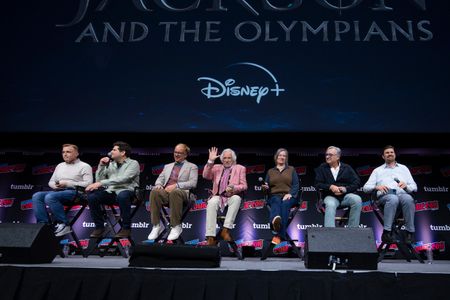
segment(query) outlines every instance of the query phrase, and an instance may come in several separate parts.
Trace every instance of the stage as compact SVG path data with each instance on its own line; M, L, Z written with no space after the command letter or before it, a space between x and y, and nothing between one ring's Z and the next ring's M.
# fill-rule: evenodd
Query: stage
M295 258L268 258L265 262L256 257L249 257L242 262L230 257L222 258L220 267L207 269L179 268L128 268L128 260L120 257L88 257L70 256L66 258L56 257L52 264L26 265L0 265L0 299L148 299L334 299L399 299L434 299L443 298L450 294L450 261L435 260L430 264L421 264L416 261L408 262L401 260L385 260L378 264L378 271L350 270L316 270L306 269L303 262Z

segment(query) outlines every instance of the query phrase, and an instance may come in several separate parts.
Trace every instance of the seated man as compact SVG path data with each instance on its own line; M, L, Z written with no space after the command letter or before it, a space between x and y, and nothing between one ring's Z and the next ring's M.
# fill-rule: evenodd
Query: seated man
M115 236L115 238L125 238L130 236L131 232L131 203L135 193L135 187L139 186L140 167L138 162L130 158L131 150L130 145L124 142L119 141L113 144L113 148L110 153L110 157L104 157L100 159L99 165L96 174L96 182L88 186L86 190L88 192L88 201L91 215L96 227L89 237L94 238L99 238L103 236L105 229L103 215L101 207L102 203L111 205L117 203L119 204L120 211L122 222L122 228Z
M405 166L396 162L396 156L394 147L389 145L384 148L382 157L386 163L374 169L363 188L365 192L369 193L375 190L377 191L378 203L384 206L384 228L381 240L386 243L390 243L394 242L391 232L398 205L400 204L406 224L407 233L405 243L413 243L413 235L415 231L414 221L415 207L415 202L410 193L417 191L417 186L408 168Z
M54 190L50 191L43 191L35 193L32 197L33 206L33 210L38 223L50 223L46 209L46 203L53 213L54 218L57 223L55 234L57 236L62 236L72 231L68 223L64 209L64 203L72 201L76 193L75 186L85 187L92 183L93 179L91 166L83 162L78 159L79 152L77 146L72 144L64 144L62 147L62 155L64 162L57 165L48 184Z
M174 150L174 158L175 162L165 165L163 170L156 180L155 185L150 194L150 204L151 222L153 227L148 237L149 240L155 240L161 233L164 230L160 224L160 212L162 205L170 206L170 220L171 230L167 240L172 241L178 239L182 232L181 219L183 208L183 204L188 201L188 196L195 196L190 194L190 190L196 188L198 179L198 169L196 165L187 161L186 159L190 151L189 147L184 144L177 144Z
M321 164L316 170L315 186L317 190L323 190L323 194L325 207L325 218L324 227L335 227L335 220L336 210L339 205L344 206L349 206L350 210L348 226L351 227L357 227L359 226L362 204L361 197L353 193L360 187L360 179L351 166L347 164L340 162L341 149L337 147L331 146L327 148L325 156L326 160L326 163Z
M231 241L232 239L229 232L233 227L234 222L239 209L242 198L242 193L247 190L246 171L245 167L236 163L237 158L235 152L230 149L223 150L220 156L221 164L214 164L214 162L219 156L217 155L218 149L213 146L209 151L209 159L203 171L203 178L213 181L212 195L207 202L206 231L207 245L215 245L217 211L219 209L223 212L224 208L228 205L228 209L222 231L220 236L226 241Z

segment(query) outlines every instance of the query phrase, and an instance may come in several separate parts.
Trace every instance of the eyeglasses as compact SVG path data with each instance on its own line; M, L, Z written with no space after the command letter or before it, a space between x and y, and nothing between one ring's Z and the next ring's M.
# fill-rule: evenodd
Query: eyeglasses
M185 155L185 153L183 152L174 152L175 155Z
M327 153L325 155L326 157L330 156L334 156L337 154Z

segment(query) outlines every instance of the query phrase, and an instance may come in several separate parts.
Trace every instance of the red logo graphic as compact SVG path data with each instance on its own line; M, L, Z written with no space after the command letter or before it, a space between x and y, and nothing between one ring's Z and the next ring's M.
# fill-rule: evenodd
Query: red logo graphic
M0 173L10 173L14 172L15 173L19 173L23 172L26 167L26 164L14 164L16 165L1 164L0 167Z
M289 243L285 241L284 241L274 247L273 252L275 254L284 254L288 253L290 247L291 247Z
M370 201L366 201L362 203L362 211L363 213L372 212L373 210L373 208Z
M89 239L81 239L80 241L79 239L81 247L84 249L86 249L88 247L89 243ZM75 241L71 241L70 244L72 246L75 248L77 248L78 247Z
M427 202L422 202L416 203L416 211L418 211L439 210L439 202L437 201L425 201Z
M431 247L431 250L435 250L441 252L445 252L445 241L441 241L437 242L427 243L420 242L414 247L416 251L425 251Z
M15 198L2 198L4 199L0 199L0 208L3 207L12 207L12 206L14 203Z
M197 199L194 204L190 211L196 211L205 210L207 207L207 203L202 199Z
M246 174L257 174L264 173L265 171L265 165L255 165L253 166L246 166Z
M21 210L29 210L33 209L33 204L31 199L27 200L21 201Z
M307 201L303 201L302 200L301 205L299 209L299 211L304 211L308 210L308 203ZM291 210L295 209L296 208L292 208Z
M53 173L56 167L56 165L46 166L48 165L41 165L32 168L32 175L38 175L49 174Z
M440 169L441 173L444 177L450 177L450 166L445 166L447 167L444 167Z
M427 175L432 173L432 167L429 165L422 165L424 166L411 167L410 170L411 174L414 175Z
M245 201L243 206L242 210L255 209L260 209L264 207L265 203L265 201L263 200L253 200L249 201Z
M356 172L357 172L359 176L363 177L365 176L369 176L376 167L372 167L368 165L364 166L356 168Z
M298 166L300 167L295 167L295 168L297 175L306 175L307 167L305 166Z
M260 240L251 240L247 241L241 240L236 241L237 247L254 247L256 251L257 250L261 250L263 248L263 244L264 240L262 239L258 239ZM233 251L230 247L230 251L232 252Z
M161 174L164 168L164 165L160 165L158 166L152 167L152 172L151 170L152 175L157 175Z

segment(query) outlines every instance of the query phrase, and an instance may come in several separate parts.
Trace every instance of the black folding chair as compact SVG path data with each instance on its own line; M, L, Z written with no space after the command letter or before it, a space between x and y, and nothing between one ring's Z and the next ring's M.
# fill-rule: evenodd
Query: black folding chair
M302 189L298 197L298 202L291 209L288 217L286 230L289 226L300 209L302 205L303 199L303 191ZM302 255L297 246L297 245L294 243L299 241L296 239L292 239L288 233L287 231L286 233L286 240L292 248L293 252L297 255L300 260L302 260ZM274 248L275 248L275 244L270 241L269 240L269 245L263 252L261 258L261 260L266 260L269 254L272 253ZM265 194L265 203L270 215L271 208L269 204L267 202L267 194Z
M219 243L222 239L221 234L224 229L224 224L228 210L228 206L227 205L222 213L219 209L219 211L217 215L217 225L219 226L219 230L217 232L216 237L216 241ZM232 238L232 240L228 241L227 242L230 247L233 251L233 252L239 260L243 260L244 258L243 252L242 248L239 248L236 243L234 238L232 237L230 232L230 234ZM244 194L242 194L241 197L241 202L240 207L238 213L240 212L244 204Z
M84 211L88 203L87 202L85 191L85 188L80 186L75 186L74 188L76 192L72 199L72 200L64 203L64 211L69 222L68 225L71 229L70 235L75 242L77 249L79 250L83 257L87 257L87 254L84 249L76 233L73 228L74 225ZM76 213L71 217L69 213L75 206L80 206ZM47 213L49 220L52 220L52 212L47 211ZM62 250L59 254L62 257L66 257ZM40 186L40 191L44 190L42 186ZM54 223L56 221L51 221Z
M68 215L69 221L69 225L72 231L70 232L71 238L75 241L77 248L85 259L88 255L82 245L73 227L86 208L88 204L86 196L84 187L76 186L75 188L76 192L75 196L71 202L65 204L65 212L67 217ZM79 206L79 208L75 214L70 219L69 217L69 213L75 206Z
M170 224L170 216L169 207L162 205L160 212L160 220L164 223L164 228L158 236L154 241L154 243L168 243L168 237L172 228ZM180 222L182 224L195 202L193 195L195 195L195 191L193 189L189 191L188 196L186 200L183 204L183 208ZM178 239L172 242L179 245L183 245L185 243L181 235L180 235Z
M119 213L113 204L110 205L102 205L104 220L106 223L106 232L103 237L95 238L91 238L90 243L89 241L88 255L92 254L97 248L100 257L104 256L109 252L114 253L118 252L123 258L128 258L129 255L122 244L121 239L127 239L131 247L134 247L135 243L131 236L124 238L114 237L119 232L123 225L122 220ZM131 200L132 209L130 215L131 220L142 205L145 193L145 189L139 187L135 187L132 202ZM110 239L107 245L99 245L105 239ZM115 230L117 225L119 226L119 230Z
M378 247L378 254L379 252L378 262L381 262L384 258L392 245L395 245L400 252L401 255L410 263L413 256L421 263L424 263L424 261L420 256L415 249L413 243L405 243L405 237L404 233L400 228L406 223L404 218L400 204L397 208L393 223L391 229L391 234L393 239L393 243L388 243L381 241L381 243ZM384 206L380 205L377 200L378 200L376 191L373 191L371 195L371 206L376 218L383 227L384 225Z
M336 209L336 211L340 211L339 210L343 211L343 214L335 216L335 221L337 226L341 227L348 223L349 218L350 208L347 206L339 205ZM317 200L316 207L317 211L323 215L324 218L325 216L325 212L326 208L325 206L323 194L323 190L318 189L316 192Z

